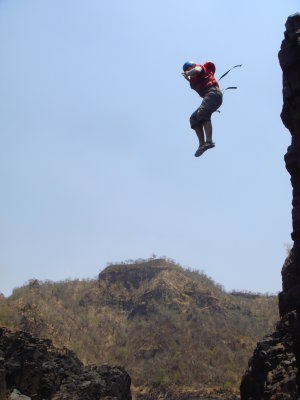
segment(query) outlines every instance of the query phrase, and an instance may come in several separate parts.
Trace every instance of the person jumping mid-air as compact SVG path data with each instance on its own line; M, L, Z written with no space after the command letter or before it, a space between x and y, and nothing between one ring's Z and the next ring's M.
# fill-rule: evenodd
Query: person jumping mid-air
M196 133L199 140L199 146L195 154L195 157L199 157L208 149L212 148L216 145L212 140L212 132L211 115L222 105L223 95L218 83L214 76L215 70L215 65L211 62L206 62L203 66L192 61L188 61L183 66L183 72L182 74L186 80L190 83L190 87L198 93L203 99L200 107L190 116L190 123L191 127Z

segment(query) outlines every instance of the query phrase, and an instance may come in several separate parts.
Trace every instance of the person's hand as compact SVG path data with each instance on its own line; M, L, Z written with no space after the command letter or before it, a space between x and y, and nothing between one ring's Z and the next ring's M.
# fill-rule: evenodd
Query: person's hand
M181 73L185 79L189 81L189 79L186 73L187 72L183 72Z

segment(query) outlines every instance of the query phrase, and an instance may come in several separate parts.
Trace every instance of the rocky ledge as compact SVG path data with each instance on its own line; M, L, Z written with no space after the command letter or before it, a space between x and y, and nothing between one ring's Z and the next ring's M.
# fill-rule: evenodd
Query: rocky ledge
M74 353L65 348L61 350L56 349L50 340L36 338L25 332L11 332L4 328L0 328L0 400L10 399L55 400L94 400L98 399L109 400L131 400L131 394L130 389L131 381L129 376L123 368L106 366L84 366Z
M300 399L297 378L298 370L294 348L294 341L299 333L299 325L296 312L291 312L282 318L278 324L275 332L267 336L258 344L250 361L247 372L244 376L241 385L241 399L264 399L281 400Z
M293 242L293 247L282 268L282 291L279 295L279 313L281 319L277 325L276 330L273 334L266 336L262 342L258 343L241 383L241 400L269 400L300 399L300 275L300 14L294 14L287 19L284 37L279 54L279 60L283 73L283 107L281 115L282 121L291 134L291 143L284 158L287 170L291 176L291 183L293 190L292 213L293 231L291 235Z

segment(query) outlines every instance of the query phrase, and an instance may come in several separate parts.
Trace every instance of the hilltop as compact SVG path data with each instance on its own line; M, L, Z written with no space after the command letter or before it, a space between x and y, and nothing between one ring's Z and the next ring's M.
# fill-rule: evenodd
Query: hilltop
M44 282L32 280L29 284L15 290L8 299L0 298L0 323L12 329L22 329L42 338L51 338L55 345L69 347L85 363L107 364L124 366L131 376L133 385L138 391L148 388L189 390L193 389L217 387L227 390L234 390L238 387L242 373L246 368L249 357L258 341L267 332L271 331L277 318L277 297L240 292L228 293L204 274L186 269L168 259L148 259L129 263L110 265L101 272L97 279L84 281Z

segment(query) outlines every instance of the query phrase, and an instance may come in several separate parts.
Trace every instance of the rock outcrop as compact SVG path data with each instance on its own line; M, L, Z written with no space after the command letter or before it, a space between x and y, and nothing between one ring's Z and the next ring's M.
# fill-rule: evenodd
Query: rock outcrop
M74 353L67 349L57 350L52 344L50 340L38 339L25 332L12 332L0 327L0 400L11 398L25 399L28 397L35 400L70 400L93 400L97 399L116 400L131 400L130 386L131 382L129 375L120 367L98 366L84 366Z
M283 73L283 106L281 117L284 124L291 134L291 143L284 158L287 170L291 176L291 182L293 190L292 215L293 231L291 235L293 242L293 247L282 268L282 291L279 295L279 308L280 320L274 333L266 337L257 345L241 384L241 400L268 399L300 399L300 269L300 14L294 14L287 19L284 37L279 54L279 60Z

